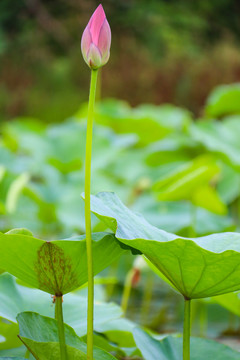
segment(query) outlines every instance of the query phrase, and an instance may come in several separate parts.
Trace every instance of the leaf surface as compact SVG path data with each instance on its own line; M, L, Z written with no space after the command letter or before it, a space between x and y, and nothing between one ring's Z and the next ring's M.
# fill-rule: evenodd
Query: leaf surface
M6 273L0 276L0 316L8 321L17 328L16 319L18 313L26 311L34 311L49 317L54 317L54 306L51 297L47 294L39 290L30 288L16 284L15 278ZM63 298L63 309L65 322L75 330L78 336L84 336L87 332L87 297L82 295L81 292L74 294L66 294ZM121 308L117 305L113 303L107 303L96 301L94 308L94 326L98 328L102 325L112 320L120 318L122 314ZM0 327L0 334L6 336L5 332L1 332L3 330L1 326ZM18 329L16 329L13 336L17 333Z
M29 349L36 359L43 360L60 360L60 350L58 341L58 329L56 320L46 317L44 317L36 313L26 312L18 315L18 320L20 332L20 338L22 341ZM68 358L72 360L87 360L87 345L79 338L71 327L65 324L65 337L67 348ZM94 347L94 360L117 360L112 356L100 348Z
M169 336L160 341L155 339L140 328L134 328L134 338L138 347L142 353L145 360L182 360L182 338L176 338ZM215 359L216 360L240 360L240 353L224 345L214 341L200 338L191 338L191 360Z
M116 236L119 241L136 249L143 253L163 274L173 285L179 292L188 298L198 298L214 296L234 291L240 289L240 234L236 233L222 233L196 238L183 238L159 229L151 225L140 215L134 213L125 206L115 194L111 193L100 193L96 196L92 196L91 205L92 212L108 225L109 228L116 233Z
M44 241L29 235L22 234L20 229L19 233L0 233L0 253L2 254L0 262L0 267L30 285L51 294L65 294L79 287L87 282L87 267L86 244L85 235L80 237L68 240ZM104 233L95 233L93 238L94 274L96 274L105 268L113 261L119 257L123 251L112 234Z

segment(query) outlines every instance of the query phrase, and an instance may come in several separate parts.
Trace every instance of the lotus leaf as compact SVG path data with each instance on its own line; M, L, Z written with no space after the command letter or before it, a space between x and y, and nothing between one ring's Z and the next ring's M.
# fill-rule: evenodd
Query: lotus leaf
M234 291L240 289L240 233L222 233L196 238L184 238L157 228L148 223L142 216L134 213L126 207L114 193L104 192L92 197L91 202L91 209L93 213L106 223L109 228L116 234L116 238L121 242L138 250L143 253L181 294L190 299L208 297L222 294Z

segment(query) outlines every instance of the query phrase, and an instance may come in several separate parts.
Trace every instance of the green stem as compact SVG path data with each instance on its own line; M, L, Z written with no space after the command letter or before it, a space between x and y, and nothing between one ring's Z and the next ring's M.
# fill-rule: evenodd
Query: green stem
M55 306L54 317L57 322L58 318L58 313L56 303L56 297L55 300L53 303L55 303Z
M96 93L97 76L98 72L97 70L91 70L91 78L89 98L87 127L86 144L85 169L85 216L86 238L87 253L88 273L88 299L87 334L87 360L93 360L93 323L94 301L94 286L93 263L92 247L91 228L91 220L90 203L91 181L91 165L92 143L92 136L93 122L94 108Z
M121 304L122 312L123 310L123 315L125 315L128 307L129 300L132 287L132 281L133 275L134 273L132 268L128 273L125 280L123 292Z
M184 304L184 318L183 337L183 360L190 360L190 333L191 323L190 319L191 313L191 300L189 299L185 299Z
M102 69L101 67L98 71L98 78L96 88L96 102L102 101L101 100L101 92L102 76Z
M147 278L145 282L143 297L141 310L140 317L141 320L140 321L141 324L145 324L146 323L146 319L148 319L148 316L152 298L153 293L154 277L154 273L151 271L149 271L147 275Z
M62 303L62 296L56 296L55 305L55 317L57 321L58 327L58 332L60 348L60 352L61 360L67 360L67 355L65 339L64 326L63 318Z

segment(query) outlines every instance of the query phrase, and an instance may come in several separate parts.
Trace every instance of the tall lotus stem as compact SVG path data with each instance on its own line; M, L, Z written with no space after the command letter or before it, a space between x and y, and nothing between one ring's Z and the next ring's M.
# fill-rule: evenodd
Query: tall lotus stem
M82 35L81 46L82 53L85 61L91 69L91 77L88 112L86 143L85 172L85 216L86 238L88 273L88 308L87 331L87 360L93 360L93 332L94 298L94 283L93 260L92 248L91 227L90 197L91 187L91 164L92 142L93 117L96 94L97 77L99 68L107 63L110 55L111 31L104 11L102 5L99 5L90 19Z
M184 303L184 317L183 336L183 360L190 360L190 342L191 324L191 300L185 298Z
M58 333L60 348L60 359L63 360L67 360L67 353L65 340L64 325L63 319L62 302L62 296L56 296L55 301L55 317L57 321L58 329Z
M89 101L88 115L87 130L86 151L85 168L85 216L86 238L87 253L88 273L88 306L87 329L87 355L90 360L93 358L93 323L94 301L94 285L93 262L92 248L91 227L90 197L91 171L91 163L92 141L93 115L95 98L96 90L97 76L98 70L92 70L91 75L91 79Z
M132 281L134 274L134 270L132 269L127 273L124 285L123 293L121 303L121 307L124 315L126 315L127 310L130 296L131 291L132 287Z

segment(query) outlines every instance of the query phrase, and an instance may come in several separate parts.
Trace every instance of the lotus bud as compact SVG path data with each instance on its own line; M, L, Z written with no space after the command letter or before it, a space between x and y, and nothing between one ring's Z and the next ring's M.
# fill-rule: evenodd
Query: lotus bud
M110 54L111 36L111 30L108 22L103 8L101 4L100 4L95 11L91 17L83 33L81 41L81 50L85 61L91 69L95 70L101 67L107 63L109 59Z

